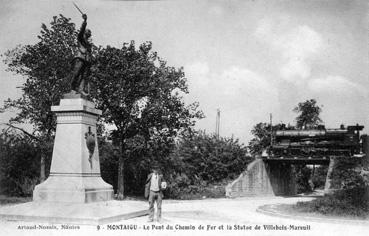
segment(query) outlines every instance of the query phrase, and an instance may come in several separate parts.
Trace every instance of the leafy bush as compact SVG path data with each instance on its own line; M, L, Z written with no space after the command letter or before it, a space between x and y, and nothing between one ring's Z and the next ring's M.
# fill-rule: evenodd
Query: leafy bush
M312 191L312 187L309 182L309 181L312 171L309 167L305 166L296 166L296 179L297 189L297 193L303 193L310 192Z
M15 132L3 132L0 138L0 171L2 175L0 186L3 192L3 193L14 196L29 196L31 195L35 185L37 184L40 173L40 157L38 148L34 146L33 142L26 136L20 135Z
M168 192L170 197L183 199L209 197L220 197L225 195L225 186L227 182L237 177L246 168L248 163L252 161L251 157L247 156L247 150L244 145L239 143L237 139L229 138L218 138L214 135L208 135L202 132L197 132L186 136L181 140L170 156L171 160L175 161L176 165L170 175Z
M135 195L143 195L145 182L148 174L153 163L159 165L168 184L167 190L163 194L170 198L185 199L211 197L225 197L225 186L228 180L232 180L238 176L246 167L251 160L251 157L246 156L246 148L236 140L231 138L221 138L219 139L214 136L195 132L185 136L178 142L176 146L171 146L157 140L149 145L143 145L139 138L132 140L133 143L128 146L129 150L126 155L128 158L125 162L125 190L126 194ZM104 180L113 185L115 190L117 187L117 170L119 154L114 145L102 141L99 145L100 157L101 173Z
M343 158L341 159L337 159L333 170L332 177L332 185L336 188L350 189L353 188L362 188L367 185L369 184L365 179L362 173L364 169L361 164L362 160L359 158Z
M225 196L225 187L228 182L226 181L222 181L215 183L210 184L204 181L199 181L194 184L189 184L190 179L185 180L181 177L182 178L177 178L178 182L174 181L169 184L167 189L164 194L172 198L186 200L193 199L216 198L220 198Z

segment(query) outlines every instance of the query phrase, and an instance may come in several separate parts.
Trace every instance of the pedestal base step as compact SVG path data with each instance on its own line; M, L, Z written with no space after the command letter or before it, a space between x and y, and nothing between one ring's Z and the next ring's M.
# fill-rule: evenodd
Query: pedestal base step
M89 203L89 202L108 201L113 200L114 192L112 186L103 181L103 180L99 175L93 176L75 176L71 174L63 176L50 175L48 179L44 182L36 186L33 195L33 201L52 202Z
M60 224L80 224L97 225L104 224L137 217L143 216L148 214L148 204L143 201L119 201L111 200L113 201L88 203L87 204L79 203L54 203L32 202L14 205L0 208L0 220L40 222Z

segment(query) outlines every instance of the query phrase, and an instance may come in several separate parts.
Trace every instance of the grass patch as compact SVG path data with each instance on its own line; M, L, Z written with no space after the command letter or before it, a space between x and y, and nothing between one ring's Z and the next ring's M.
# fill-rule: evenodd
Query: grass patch
M308 202L297 202L297 204L292 207L295 211L309 213L317 213L328 216L349 217L364 219L369 219L369 207L368 190L364 188L352 188L354 189L341 190L329 195L324 196Z

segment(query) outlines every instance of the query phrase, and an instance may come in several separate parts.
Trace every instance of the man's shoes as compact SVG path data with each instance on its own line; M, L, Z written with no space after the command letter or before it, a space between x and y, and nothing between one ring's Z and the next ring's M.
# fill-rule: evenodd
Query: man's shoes
M162 219L160 218L158 218L157 221L158 223L162 223Z
M148 219L147 223L148 222L153 222L153 219Z

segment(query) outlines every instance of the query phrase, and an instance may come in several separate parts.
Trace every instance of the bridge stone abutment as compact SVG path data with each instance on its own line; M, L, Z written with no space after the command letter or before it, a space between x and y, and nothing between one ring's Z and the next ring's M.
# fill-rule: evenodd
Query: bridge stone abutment
M331 157L330 160L326 177L326 180L324 189L324 193L327 194L333 193L335 189L339 188L338 187L333 185L333 172L337 163L337 159L335 157Z
M342 188L341 184L343 180L341 179L334 179L334 176L337 170L337 166L339 166L341 161L342 161L342 156L341 158L335 157L330 157L330 159L327 173L324 191L325 194L331 194L338 190ZM361 164L360 162L357 163L357 167L362 168L364 168L364 171L369 169L369 136L367 135L362 135L362 147L364 155L361 160ZM367 192L369 198L369 188ZM351 161L355 161L354 159Z
M226 196L229 197L256 196L265 196L288 195L292 195L296 194L296 183L294 175L294 169L292 165L287 163L269 162L265 161L261 159L256 159L248 165L246 170L235 180L226 187Z
M369 169L369 136L367 135L362 135L363 148L363 152L366 154L362 161L362 165L365 166L363 167Z

